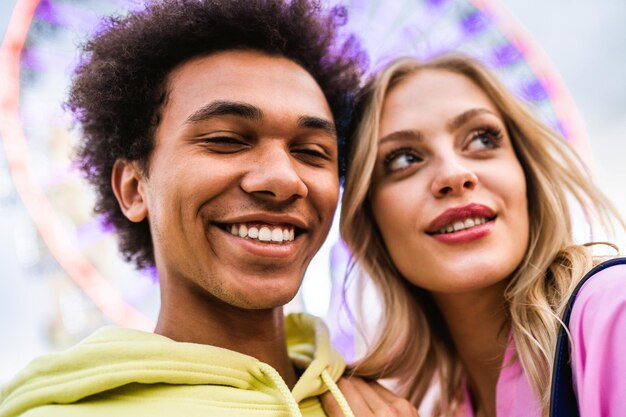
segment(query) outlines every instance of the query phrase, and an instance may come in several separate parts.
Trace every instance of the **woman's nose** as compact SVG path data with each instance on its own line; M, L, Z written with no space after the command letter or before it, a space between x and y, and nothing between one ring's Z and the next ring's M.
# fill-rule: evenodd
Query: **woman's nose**
M456 157L450 157L442 161L436 168L435 178L432 182L431 191L435 197L454 196L459 196L468 191L472 190L476 187L478 180L476 173Z

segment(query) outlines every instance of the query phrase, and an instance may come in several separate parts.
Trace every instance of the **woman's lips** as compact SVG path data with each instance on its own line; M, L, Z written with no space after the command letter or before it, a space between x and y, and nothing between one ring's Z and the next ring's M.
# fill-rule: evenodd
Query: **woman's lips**
M468 243L484 237L491 233L496 221L497 217L493 210L487 206L480 204L472 203L466 205L450 208L444 211L431 222L427 228L426 233L441 243L452 244L459 244Z
M451 232L475 227L476 223L482 224L495 219L495 212L490 208L481 204L472 203L463 206L453 207L446 210L434 219L428 226L426 230L427 234L451 233Z
M491 233L495 225L496 219L488 220L484 223L460 230L454 231L453 232L437 233L430 234L433 238L442 243L451 244L459 244L468 243L484 237Z

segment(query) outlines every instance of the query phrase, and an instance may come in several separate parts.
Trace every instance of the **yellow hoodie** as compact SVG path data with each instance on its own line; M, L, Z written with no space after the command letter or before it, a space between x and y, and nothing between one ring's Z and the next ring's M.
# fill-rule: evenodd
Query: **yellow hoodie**
M334 382L343 374L345 364L339 353L331 347L327 329L321 320L302 314L293 314L286 317L286 334L289 354L295 366L303 373L291 392L276 370L255 358L232 351L212 346L177 342L156 334L112 327L103 328L76 346L64 352L48 355L35 360L4 388L0 397L0 417L26 416L30 417L53 416L73 417L77 416L104 417L127 416L139 417L178 416L228 417L252 416L265 417L326 416L317 397L329 388L340 404L346 416L353 416Z

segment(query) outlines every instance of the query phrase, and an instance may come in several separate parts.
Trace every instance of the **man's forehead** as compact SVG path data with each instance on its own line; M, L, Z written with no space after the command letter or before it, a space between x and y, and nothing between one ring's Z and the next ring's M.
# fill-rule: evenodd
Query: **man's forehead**
M233 50L220 52L192 59L173 70L167 80L168 99L165 105L165 112L174 112L170 116L180 119L186 119L193 113L212 102L220 101L246 103L259 109L264 113L275 111L333 119L326 99L319 85L307 71L296 63L286 58L247 50Z
M168 79L169 90L179 89L189 83L196 83L201 82L205 85L210 85L216 92L225 91L231 94L239 94L231 87L238 86L241 93L245 93L245 89L254 89L260 83L298 83L309 89L321 92L321 88L315 80L305 69L295 62L283 56L276 56L252 50L227 50L193 58L183 63L170 72Z

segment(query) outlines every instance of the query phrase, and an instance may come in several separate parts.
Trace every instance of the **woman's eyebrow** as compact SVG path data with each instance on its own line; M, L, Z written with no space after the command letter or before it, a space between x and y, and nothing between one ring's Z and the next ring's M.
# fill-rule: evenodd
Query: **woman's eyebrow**
M407 129L405 130L401 130L392 132L379 139L378 144L380 145L389 142L397 141L402 140L414 140L419 142L423 141L423 135L420 131L412 129Z
M447 131L454 131L473 118L477 117L483 114L495 115L493 112L485 108L473 108L462 113L456 116L450 121L446 125Z

